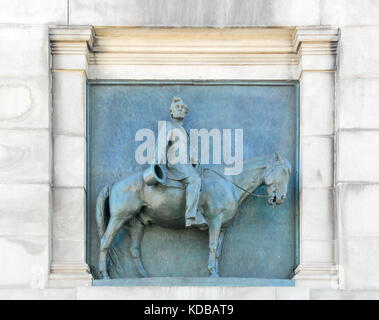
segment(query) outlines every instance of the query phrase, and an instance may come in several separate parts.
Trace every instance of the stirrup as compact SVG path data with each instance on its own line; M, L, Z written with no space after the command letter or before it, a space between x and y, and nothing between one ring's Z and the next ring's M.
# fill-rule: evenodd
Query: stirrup
M201 230L206 230L208 227L208 223L201 213L199 211L195 218L191 217L191 218L186 219L186 227L189 227L198 228Z

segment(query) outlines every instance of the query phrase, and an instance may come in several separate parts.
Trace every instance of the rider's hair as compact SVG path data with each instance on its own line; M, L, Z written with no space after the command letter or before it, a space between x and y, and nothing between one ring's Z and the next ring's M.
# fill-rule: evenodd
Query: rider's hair
M173 109L175 104L176 103L180 101L182 101L183 102L181 98L179 97L174 97L172 100L172 102L169 109L171 117L172 117L173 113ZM188 112L188 107L184 104L186 111L186 115Z

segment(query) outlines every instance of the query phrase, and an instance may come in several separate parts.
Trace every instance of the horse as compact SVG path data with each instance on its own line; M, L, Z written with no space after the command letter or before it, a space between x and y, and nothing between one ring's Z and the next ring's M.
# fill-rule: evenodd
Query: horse
M142 169L112 184L105 186L99 194L96 203L96 219L100 238L99 267L100 278L109 279L109 275L106 268L107 253L116 235L123 226L127 230L131 238L129 250L140 277L148 276L141 259L141 242L145 225L154 224L162 227L180 229L185 227L185 189L178 187L170 187L160 184L148 185L144 182ZM209 241L209 250L208 269L210 277L219 277L219 263L224 235L226 230L238 213L238 209L246 197L253 193L259 186L266 185L268 204L272 206L279 205L284 201L287 193L287 187L291 171L291 167L288 161L276 153L274 157L263 157L259 159L251 159L244 162L242 174L227 177L217 169L202 169L202 186L198 208L202 212L208 223ZM109 212L109 223L106 218Z

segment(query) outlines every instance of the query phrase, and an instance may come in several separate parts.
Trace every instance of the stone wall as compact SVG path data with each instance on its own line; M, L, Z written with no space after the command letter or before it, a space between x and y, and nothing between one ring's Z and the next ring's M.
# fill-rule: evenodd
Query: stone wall
M36 1L2 0L0 7L0 232L0 297L27 297L46 298L51 297L76 298L84 291L48 289L35 291L46 287L51 260L51 238L53 201L53 148L54 144L53 133L53 111L51 98L52 76L50 70L51 61L48 37L48 27L55 25L133 26L194 26L198 27L267 26L339 26L341 33L339 46L335 92L336 110L334 128L336 138L334 144L336 167L333 185L329 190L339 196L334 204L336 215L325 219L334 219L335 253L339 268L339 290L313 290L305 294L304 298L379 298L379 227L378 211L376 201L379 191L379 89L378 23L379 3L375 0L255 0L251 1L243 0L100 0L96 1L74 0L40 0ZM62 186L60 192L70 197L69 192ZM83 190L76 189L77 195L82 194ZM64 133L66 128L57 128Z

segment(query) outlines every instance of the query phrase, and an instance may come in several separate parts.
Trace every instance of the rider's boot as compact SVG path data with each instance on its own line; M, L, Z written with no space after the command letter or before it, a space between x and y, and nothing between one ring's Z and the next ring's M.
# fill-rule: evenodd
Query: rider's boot
M186 218L186 227L198 228L201 230L206 230L208 227L208 223L207 221L199 210L197 210L196 215L195 217L190 217Z
M208 224L206 220L198 209L198 204L200 195L201 183L201 178L196 173L191 176L187 177L184 181L186 185L186 210L185 215L186 223L186 227L207 228Z

